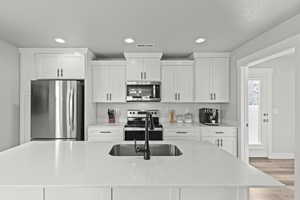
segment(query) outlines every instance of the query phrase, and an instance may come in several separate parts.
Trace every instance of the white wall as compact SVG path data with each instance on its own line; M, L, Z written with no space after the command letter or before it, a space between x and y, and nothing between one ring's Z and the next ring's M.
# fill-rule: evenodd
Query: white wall
M272 86L273 93L272 94L272 122L273 120L272 128L273 126L272 135L272 151L270 156L278 157L281 155L287 156L286 155L290 156L294 155L294 147L295 125L295 71L295 56L291 55L273 60L262 64L256 67L269 67L273 69Z
M260 50L267 48L279 42L297 35L300 34L300 15L297 15L289 20L273 28L250 41L244 44L240 47L235 50L232 54L231 67L231 100L230 104L222 107L225 111L226 115L225 118L228 120L235 121L239 122L240 118L239 113L239 102L238 91L240 90L240 86L238 78L239 71L237 69L236 61ZM296 194L295 199L300 199L300 134L296 134L300 132L300 104L296 103L296 121L295 119L296 129L295 147L296 155ZM299 102L300 102L300 56L299 49L300 45L297 43L297 64L296 71L297 69L296 77L295 82L296 80L296 102ZM291 43L295 42L299 42L299 38L294 38L296 39L291 39Z
M19 53L17 48L5 42L0 40L0 102L0 151L9 148L18 144L19 142Z
M279 42L294 36L300 34L300 14L292 18L273 28L268 31L249 41L233 51L232 53L230 71L230 77L231 75L230 82L231 87L230 90L230 103L223 106L225 115L225 119L229 121L239 121L239 117L238 108L239 104L238 100L237 92L239 89L239 84L237 78L239 72L237 70L236 62L240 59L250 55L258 51L273 45Z
M299 63L296 68L296 95L296 117L295 121L296 125L296 134L295 143L296 161L296 174L295 178L296 182L295 187L296 190L295 199L300 199L300 134L299 136L300 130L300 103L299 105L300 99L300 70ZM298 57L298 61L296 62L300 63L300 58ZM300 53L298 53L298 56L299 56Z

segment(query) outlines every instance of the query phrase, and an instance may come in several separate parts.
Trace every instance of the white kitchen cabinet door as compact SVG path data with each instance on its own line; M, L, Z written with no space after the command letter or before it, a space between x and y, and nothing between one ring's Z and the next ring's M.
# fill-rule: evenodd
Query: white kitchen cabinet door
M130 187L126 188L114 188L113 191L113 200L142 200L140 199L147 200L179 200L179 191L178 189L174 189L162 187L151 188L147 187L146 188L138 187L137 188L133 187Z
M178 94L177 102L193 102L194 100L194 82L193 76L194 78L193 71L193 66L177 66L175 77L175 84L176 90Z
M132 81L139 81L144 80L144 71L145 73L144 66L144 62L142 58L138 58L134 59L129 59L127 62L127 80Z
M39 79L45 79L58 78L60 74L60 54L36 54L36 58L37 76Z
M175 81L175 73L177 69L176 66L163 66L162 69L162 85L161 83L162 90L161 94L162 98L162 102L175 102L177 101Z
M235 137L203 137L202 140L205 141L210 142L210 143L215 145L221 149L235 156L237 156L237 138Z
M237 156L237 144L236 137L224 137L220 138L221 141L220 148L225 151L235 156Z
M85 70L84 65L84 56L76 55L62 55L60 58L60 66L62 70L61 78L66 79L84 79Z
M37 76L38 79L84 79L84 73L85 67L84 56L71 55L65 54L52 54L43 53L39 54L36 54L36 58Z
M219 148L218 143L219 145L218 138L214 137L203 137L202 140L205 141L206 141L217 146L217 148L218 146Z
M45 200L110 200L111 198L110 188L81 188L77 187L79 188L46 188L45 191Z
M213 80L212 82L213 84L214 102L228 102L229 100L229 59L227 58L214 58L212 63L213 67Z
M161 81L161 73L160 60L158 59L154 59L146 58L148 59L144 59L144 77L145 75L144 80L151 81Z
M107 78L109 82L108 88L109 94L109 101L112 102L126 102L126 70L125 66L119 65L112 66L114 65L110 66L109 67L109 73Z
M43 197L43 188L37 189L39 188L0 188L0 199L7 200L44 200Z
M92 76L93 82L93 101L96 102L108 102L108 98L109 82L109 70L107 66L93 66L93 71Z
M93 76L92 74L93 82L93 101L96 102L125 102L126 100L126 82L125 84L126 69L125 65L110 63L99 63L101 64L96 64L92 65L93 67Z
M195 102L211 102L212 100L212 92L211 90L212 82L211 75L212 77L211 68L211 62L209 58L202 58L196 61L195 70Z
M234 187L223 187L225 188L219 187L215 187L217 188L211 187L204 188L206 187L202 188L183 188L181 191L181 195L180 199L183 200L238 200L237 193L237 189Z

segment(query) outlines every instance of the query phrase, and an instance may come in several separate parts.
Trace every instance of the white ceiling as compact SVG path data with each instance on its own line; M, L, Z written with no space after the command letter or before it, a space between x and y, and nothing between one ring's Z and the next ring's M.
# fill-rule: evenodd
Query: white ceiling
M119 54L124 51L162 51L168 54L186 54L196 51L229 51L300 12L300 0L294 0L2 0L0 7L0 38L8 41L20 47L88 47L97 54L104 55ZM122 42L125 37L133 37L139 43L153 43L156 47L148 49L136 49L135 45L127 45ZM61 37L67 40L67 45L58 45L53 42L53 37ZM198 46L193 41L198 37L207 37L207 42Z

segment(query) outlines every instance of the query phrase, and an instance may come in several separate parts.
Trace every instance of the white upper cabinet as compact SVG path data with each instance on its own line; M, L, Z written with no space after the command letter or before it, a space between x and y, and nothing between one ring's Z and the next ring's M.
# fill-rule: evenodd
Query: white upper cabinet
M194 89L193 68L193 61L162 61L162 101L165 102L174 102L178 103L183 102L193 102L194 98L194 92L193 94Z
M83 55L70 54L56 53L37 53L35 56L36 61L37 73L37 78L40 79L84 79L85 64L85 60Z
M127 80L145 80L143 79L144 75L144 63L142 58L137 58L139 59L129 59L127 62Z
M92 61L91 64L92 69L93 99L94 102L125 102L126 98L126 89L125 84L126 80L125 76L126 76L126 61Z
M228 102L229 100L229 59L227 58L214 58L213 61L213 67L212 80L214 96L214 101L219 102Z
M160 65L160 61L162 54L160 53L125 53L125 56L127 60L127 80L130 81L160 81L161 79L161 74L160 76L161 70Z
M144 60L144 72L145 70L144 78L145 80L154 81L161 81L161 74L160 59L154 58L156 59L151 58L147 58L145 59Z
M195 60L195 102L205 102L216 103L229 102L229 55L225 53L221 54L194 54Z

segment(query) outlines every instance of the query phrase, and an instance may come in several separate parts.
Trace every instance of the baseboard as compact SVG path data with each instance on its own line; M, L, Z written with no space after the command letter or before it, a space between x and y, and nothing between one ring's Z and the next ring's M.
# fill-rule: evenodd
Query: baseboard
M270 159L294 159L295 157L293 153L271 153L269 156Z

